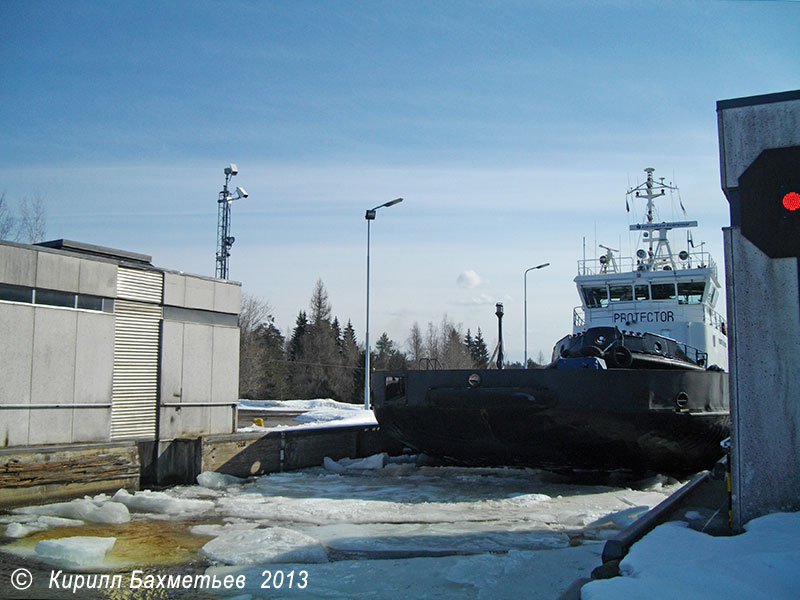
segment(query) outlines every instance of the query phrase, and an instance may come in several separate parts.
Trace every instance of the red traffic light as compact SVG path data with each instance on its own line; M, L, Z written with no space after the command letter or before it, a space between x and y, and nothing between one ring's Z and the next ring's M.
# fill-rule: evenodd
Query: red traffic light
M789 192L783 196L783 205L787 210L791 211L795 211L800 209L800 193L794 192Z

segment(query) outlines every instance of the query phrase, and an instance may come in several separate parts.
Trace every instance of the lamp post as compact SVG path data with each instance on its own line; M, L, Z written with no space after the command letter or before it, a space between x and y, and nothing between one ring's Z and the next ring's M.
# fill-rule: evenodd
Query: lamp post
M370 388L369 384L370 374L370 357L369 324L370 292L370 229L371 221L376 219L376 210L385 207L390 207L403 201L402 197L393 200L366 211L365 218L367 222L367 256L366 271L367 275L366 280L366 315L365 338L365 369L364 398L365 410L370 410Z
M502 370L504 367L504 355L502 331L502 320L504 313L503 303L498 302L496 305L496 315L498 319L498 341L496 365L498 370Z
M541 269L548 266L551 263L545 263L526 269L524 273L524 368L527 369L528 365L527 329L527 275L529 271Z
M219 194L218 203L218 237L215 276L221 279L228 279L228 260L230 256L230 249L236 239L230 235L231 207L232 201L248 197L247 191L238 186L233 194L229 193L228 185L232 177L238 175L238 167L232 163L224 169L225 182L222 190Z

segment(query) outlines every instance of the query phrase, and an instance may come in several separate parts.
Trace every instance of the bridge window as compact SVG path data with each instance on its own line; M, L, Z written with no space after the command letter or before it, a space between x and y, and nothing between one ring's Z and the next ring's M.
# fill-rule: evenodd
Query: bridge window
M635 300L640 301L650 300L649 285L635 285L634 288L635 296Z
M678 299L680 304L697 304L701 303L705 287L705 282L678 282Z
M633 298L632 290L632 286L628 285L623 286L610 286L610 301L612 302L631 301Z
M587 308L608 307L608 293L607 289L604 285L603 287L587 287L583 288L583 292Z
M664 284L651 284L652 296L652 300L672 300L676 299L675 283L666 283Z

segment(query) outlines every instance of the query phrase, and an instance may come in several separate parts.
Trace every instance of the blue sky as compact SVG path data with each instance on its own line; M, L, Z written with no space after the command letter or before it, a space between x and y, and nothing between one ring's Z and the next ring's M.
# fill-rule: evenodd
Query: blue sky
M504 301L507 357L522 359L523 271L545 261L552 266L528 275L529 353L549 352L554 341L570 331L572 307L579 303L572 282L585 237L590 258L597 242L630 250L623 193L641 180L646 166L680 186L683 203L701 225L698 233L722 265L721 227L728 224L727 204L720 190L715 103L723 99L799 88L800 70L796 49L800 2L603 2L333 2L105 2L0 0L0 188L12 201L37 193L45 199L49 238L67 238L151 254L159 266L207 275L215 272L217 202L225 165L235 161L241 172L232 182L246 188L251 197L233 205L231 278L272 305L278 326L286 332L308 303L317 278L324 280L336 315L353 323L363 341L366 243L365 210L401 195L405 203L380 211L372 229L372 336L384 331L402 344L412 324L449 318L496 341L495 301Z

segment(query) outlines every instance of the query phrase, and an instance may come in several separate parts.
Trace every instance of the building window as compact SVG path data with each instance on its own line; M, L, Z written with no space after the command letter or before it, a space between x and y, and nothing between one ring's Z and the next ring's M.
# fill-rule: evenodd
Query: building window
M75 301L76 295L72 293L53 290L46 290L36 289L34 293L34 303L42 305L65 307L71 308L75 308Z
M32 303L45 306L52 306L110 313L114 313L114 302L112 298L83 294L78 294L55 290L38 289L22 286L0 283L0 301L27 303Z
M15 302L32 303L32 295L33 289L28 287L0 283L0 300Z

